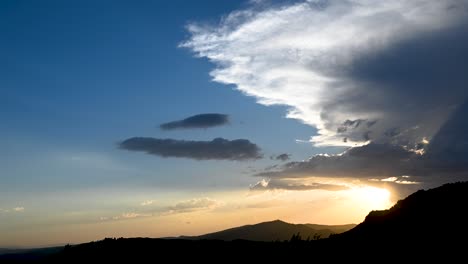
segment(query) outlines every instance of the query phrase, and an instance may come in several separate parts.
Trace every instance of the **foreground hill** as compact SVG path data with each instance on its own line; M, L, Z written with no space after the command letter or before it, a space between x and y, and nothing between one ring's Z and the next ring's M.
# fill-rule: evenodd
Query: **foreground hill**
M370 212L363 222L354 228L342 234L333 237L333 240L368 243L387 243L410 244L438 245L457 244L461 239L466 240L468 233L468 216L467 212L468 206L468 182L446 184L434 189L417 191L406 198L397 202L393 207L387 210L375 211Z
M308 239L327 238L332 234L336 234L345 232L356 226L355 224L341 225L328 225L306 224L292 224L284 222L280 220L274 220L276 221L265 222L252 225L247 225L216 232L194 237L185 237L192 239L200 239L219 240L230 241L238 239L254 241L263 241L267 242L274 241L282 241L291 239L292 236L299 233L303 239Z

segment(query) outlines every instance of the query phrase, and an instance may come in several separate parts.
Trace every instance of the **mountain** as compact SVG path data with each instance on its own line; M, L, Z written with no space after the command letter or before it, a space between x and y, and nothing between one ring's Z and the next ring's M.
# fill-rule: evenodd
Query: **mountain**
M0 248L0 263L5 263L9 262L18 263L27 262L35 260L39 260L47 256L55 254L62 251L64 247L60 246L58 247L35 248L27 249L20 249Z
M299 233L304 240L308 238L312 239L320 237L321 238L326 238L330 236L330 234L335 234L344 232L356 226L355 224L341 225L328 225L306 224L292 224L279 220L274 220L276 221L264 222L252 225L247 225L216 232L194 237L182 237L186 239L200 239L219 240L230 241L238 239L256 241L282 241L291 239L292 236Z
M293 225L278 220L259 224L239 227L197 237L203 239L166 239L132 238L106 239L99 241L65 247L60 252L46 256L41 259L27 258L14 258L15 261L21 259L28 263L100 263L125 262L134 263L145 262L180 261L209 263L257 261L262 262L316 262L320 261L333 262L343 261L350 262L410 262L421 263L425 262L458 263L466 259L466 242L468 238L468 216L466 212L468 205L468 182L443 185L434 189L419 191L398 202L391 209L370 212L363 222L355 227L341 234L337 234L325 239L307 241L292 239L286 242L271 242L240 240L231 238L239 238L283 240L280 236L284 235L288 240L290 235L300 232L303 240L307 232L330 229L330 226L312 225ZM347 226L337 226L342 229ZM0 258L1 263L6 262Z
M447 184L440 187L428 190L420 190L397 202L394 206L387 210L375 211L370 212L364 221L351 230L338 235L332 236L331 241L348 243L353 242L368 244L377 244L382 245L386 244L399 245L423 245L431 247L437 246L458 245L460 239L466 240L468 236L468 214L465 212L468 207L468 182L453 183Z

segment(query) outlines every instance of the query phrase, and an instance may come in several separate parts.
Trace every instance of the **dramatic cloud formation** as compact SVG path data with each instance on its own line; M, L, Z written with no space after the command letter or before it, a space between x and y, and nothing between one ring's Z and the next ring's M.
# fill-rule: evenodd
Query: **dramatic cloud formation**
M252 143L248 140L244 139L229 140L221 138L216 138L211 141L192 141L169 139L163 139L139 137L134 137L123 141L119 145L120 149L125 149L131 151L141 151L153 155L164 157L168 157L189 158L199 160L234 160L239 161L261 159L260 149L256 144Z
M421 142L420 146L414 149L409 149L398 145L371 143L364 146L351 148L341 154L333 155L317 155L307 160L298 162L290 162L280 167L272 167L268 171L257 174L257 176L279 179L284 178L334 177L345 178L357 178L370 179L374 181L389 182L397 184L415 184L419 182L409 177L416 176L419 181L431 182L435 179L439 182L466 180L468 176L468 126L466 119L468 112L468 102L457 108L457 109L448 122L446 122L435 136L431 142Z
M229 116L224 114L212 113L205 114L200 114L189 117L182 120L175 121L166 123L160 125L160 128L164 130L185 129L206 128L224 125L229 123Z
M257 190L289 190L300 191L315 190L319 189L323 190L336 191L345 190L349 188L343 185L328 184L312 182L313 183L302 183L302 182L289 179L263 179L250 187L250 190L256 191Z
M416 0L412 1L336 0L313 0L279 6L248 9L231 13L215 26L191 24L187 27L192 37L180 46L192 49L199 57L205 57L217 65L211 73L215 81L234 85L245 94L256 97L261 104L268 105L280 104L290 106L288 117L298 119L317 128L319 133L310 140L317 145L358 146L370 142L402 146L408 149L415 149L425 140L429 142L457 106L463 103L467 95L468 37L467 31L468 3L464 0Z
M269 157L273 160L276 160L285 161L289 160L291 155L286 153L282 153L284 154L281 154L277 156L273 156Z
M217 66L211 73L215 81L234 85L246 95L257 97L259 103L266 105L288 105L290 109L287 116L318 128L318 133L309 139L317 146L341 146L350 147L341 154L329 155L317 155L307 160L272 166L255 176L268 178L253 185L251 189L314 189L309 181L315 177L349 178L379 186L383 185L407 191L428 184L468 179L468 126L466 120L468 113L468 73L468 0L452 0L377 1L369 0L311 0L272 6L264 5L231 13L215 26L191 24L187 27L192 36L180 46L192 49L197 56L209 59Z
M202 198L196 198L180 202L168 208L168 213L180 213L191 212L195 211L213 209L218 207L223 204L222 203L222 202L206 197Z

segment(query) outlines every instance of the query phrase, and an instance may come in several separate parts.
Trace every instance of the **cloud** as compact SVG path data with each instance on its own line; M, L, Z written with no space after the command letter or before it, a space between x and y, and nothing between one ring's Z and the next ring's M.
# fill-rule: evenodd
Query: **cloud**
M317 134L311 136L310 141L317 146L338 146L349 147L343 153L332 155L317 155L305 160L278 165L255 175L269 179L261 181L252 187L258 189L282 187L296 180L291 188L305 188L306 180L313 177L351 178L377 185L394 186L401 189L424 188L429 184L458 180L466 180L468 176L468 125L465 118L468 114L468 73L468 0L454 0L374 1L368 0L311 0L274 5L268 4L232 12L215 25L189 24L187 28L191 36L179 46L192 49L196 56L206 58L216 65L211 73L214 81L233 85L246 95L255 97L261 105L289 105L287 116L317 128Z
M151 205L156 202L154 201L156 200L146 200L144 201L139 205L144 206L146 206Z
M135 218L143 216L142 214L132 212L130 213L123 213L121 216L121 218L127 219L130 218Z
M260 153L260 149L256 144L252 143L248 140L244 139L229 140L221 138L216 138L211 141L193 141L170 139L162 139L143 137L134 137L125 140L119 144L119 148L131 151L140 151L149 154L164 157L169 157L188 158L198 160L234 160L239 161L260 159L262 156Z
M394 176L382 179L370 179L370 181L390 182L398 184L419 184L419 182L410 180L408 179L412 177L410 176L405 175L398 177Z
M279 170L275 170L258 173L257 176L275 178L295 178L318 177L327 177L350 178L360 177L364 178L371 177L388 177L398 175L398 176L408 172L412 167L412 161L418 154L398 146L372 143L367 145L359 147L351 148L340 154L332 155L322 154L316 155L305 161L294 162L290 162L282 166Z
M214 80L221 83L232 84L246 95L256 97L259 103L266 105L288 105L290 109L287 116L318 128L318 134L310 138L316 146L357 146L369 143L388 144L414 148L425 138L430 141L457 106L464 102L468 92L466 88L468 59L468 41L467 24L468 10L468 1L458 0L371 1L367 0L313 0L234 11L224 18L217 25L209 26L192 23L187 27L191 37L180 45L193 50L197 56L207 58L217 66L211 73Z
M447 171L451 173L458 173L463 172L468 175L468 125L466 118L468 115L468 99L462 106L458 107L456 111L427 145L423 161L423 166L434 171Z
M281 154L277 156L272 156L270 157L273 161L274 160L286 161L290 159L291 155L286 153L282 153L284 154Z
M24 212L25 210L25 208L23 207L17 207L13 208L13 211L18 212Z
M25 210L25 208L23 207L15 207L11 209L4 209L0 208L0 213L4 212L2 213L18 212L24 212Z
M316 190L321 189L319 190L337 191L349 189L349 188L343 185L332 184L318 183L317 182L305 183L304 182L290 179L263 179L250 187L250 190L254 191L261 190L286 190L301 191Z
M221 206L225 203L208 197L203 197L201 198L197 198L181 201L171 206L155 208L151 209L151 210L127 212L112 216L103 216L98 219L101 221L109 221L126 220L146 217L157 216L162 216L172 214L184 213L191 212L208 210L212 210ZM155 202L152 200L148 200L140 204L143 206L152 205Z
M390 144L371 143L363 146L351 148L340 154L332 155L322 154L314 156L307 160L287 163L283 165L270 168L266 171L256 174L256 176L278 179L319 177L360 178L375 181L404 185L427 183L437 185L441 182L465 180L468 178L468 126L466 119L468 112L468 101L456 109L453 115L438 131L431 141L424 139L416 147L411 149L407 147Z
M118 220L131 219L139 218L144 217L149 217L153 215L151 214L145 213L129 212L125 212L127 213L123 213L120 215L109 217L100 217L99 220L102 221Z
M168 208L167 212L171 214L177 213L194 212L192 211L209 210L214 209L222 205L223 203L219 201L206 197L202 198L196 198L184 201L182 201L178 203L173 206L168 207Z
M160 128L163 130L188 129L201 128L207 128L224 125L229 123L229 116L224 114L212 113L208 113L206 114L200 114L188 117L182 120L174 121L166 123L160 125Z

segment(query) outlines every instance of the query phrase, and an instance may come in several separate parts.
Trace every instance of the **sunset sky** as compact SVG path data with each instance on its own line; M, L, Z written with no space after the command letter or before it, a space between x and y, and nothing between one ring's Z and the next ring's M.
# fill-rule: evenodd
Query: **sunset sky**
M276 1L265 0L141 1L50 1L0 1L0 221L0 247L30 247L83 242L111 237L158 237L202 234L241 225L277 219L295 223L339 224L360 223L371 209L387 209L396 201L414 191L468 178L468 124L465 119L468 112L468 0L416 0L412 1L340 0Z

